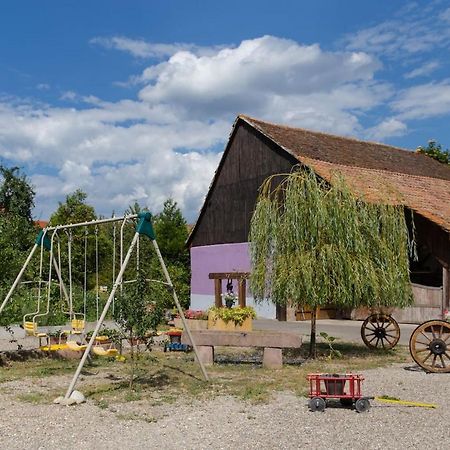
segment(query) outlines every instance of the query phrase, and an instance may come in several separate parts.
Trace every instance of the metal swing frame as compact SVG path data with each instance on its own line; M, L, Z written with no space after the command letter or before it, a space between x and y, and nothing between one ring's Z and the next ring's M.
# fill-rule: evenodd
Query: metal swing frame
M173 284L156 240L151 220L151 214L147 212L134 214L73 224L61 225L53 227L47 227L40 232L26 260L5 298L0 306L0 315L11 298L25 271L37 249L41 247L41 255L49 243L51 251L53 239L49 242L47 234L52 231L52 239L57 230L68 230L81 227L94 226L107 223L122 222L121 233L121 242L123 242L123 230L124 224L128 221L136 221L135 233L127 252L126 256L122 259L122 245L121 248L121 266L105 305L71 382L65 394L65 399L69 398L75 387L83 367L94 344L95 340L104 321L107 313L114 299L116 291L122 284L122 279L134 249L136 246L140 235L144 235L151 239L156 254L162 269L164 275L165 281L161 281L168 289L172 293L173 299L181 318L185 330L188 335L190 340L202 373L205 380L209 382L209 378L205 368L198 354L198 350L185 317ZM61 276L56 259L55 259L52 250L50 256L53 260L57 274L61 284L63 285ZM68 301L69 301L68 295L64 285L63 290Z

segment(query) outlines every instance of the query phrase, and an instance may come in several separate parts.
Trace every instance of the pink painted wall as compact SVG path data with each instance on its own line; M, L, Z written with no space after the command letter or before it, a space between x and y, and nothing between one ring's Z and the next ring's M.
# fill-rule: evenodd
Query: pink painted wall
M250 260L248 242L243 243L213 245L207 246L191 247L191 294L214 294L214 281L208 278L209 273L214 272L250 272ZM237 292L237 286L235 282L233 291Z

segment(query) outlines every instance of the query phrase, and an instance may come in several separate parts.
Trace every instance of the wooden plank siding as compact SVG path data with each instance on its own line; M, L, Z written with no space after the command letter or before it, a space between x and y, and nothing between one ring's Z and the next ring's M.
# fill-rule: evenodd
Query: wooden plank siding
M446 268L450 268L450 234L434 223L418 214L414 214L414 221L416 229L417 241L425 243L428 248L441 265Z
M236 127L227 147L218 170L220 174L214 181L205 203L203 212L200 216L190 246L197 246L247 242L251 218L257 198L259 188L265 179L270 175L289 172L299 162L276 145L270 140L244 122L240 122Z

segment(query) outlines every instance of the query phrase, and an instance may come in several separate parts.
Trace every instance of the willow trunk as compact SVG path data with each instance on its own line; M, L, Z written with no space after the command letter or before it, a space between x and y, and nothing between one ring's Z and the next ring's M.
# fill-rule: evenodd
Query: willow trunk
M311 311L311 327L310 342L309 357L313 359L317 358L316 341L316 326L317 312L317 308L312 308Z

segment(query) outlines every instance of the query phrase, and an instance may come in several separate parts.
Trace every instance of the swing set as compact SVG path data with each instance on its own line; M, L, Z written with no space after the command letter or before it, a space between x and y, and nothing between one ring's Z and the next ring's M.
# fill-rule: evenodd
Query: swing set
M119 352L111 345L105 348L105 337L99 334L102 325L111 306L114 312L114 298L118 288L122 292L125 283L132 283L137 280L123 280L124 273L136 248L136 265L138 271L140 262L139 247L139 239L141 235L149 238L152 243L166 281L146 279L146 282L156 282L164 284L171 293L183 323L184 328L191 342L205 380L209 379L203 364L198 356L198 352L169 274L157 243L149 212L71 224L47 227L40 231L26 260L0 307L0 315L11 299L34 255L38 250L40 254L38 280L23 282L37 284L36 310L23 316L23 327L27 335L38 338L41 349L50 350L57 350L64 348L83 352L80 362L64 398L68 400L73 391L83 367L91 351L100 356L116 356ZM61 336L80 336L84 339L86 326L88 259L87 255L89 230L94 228L95 244L95 270L96 292L95 302L97 322L88 343L80 345L74 340L68 339L65 344L61 344ZM98 227L105 224L113 224L113 240L112 287L100 315L99 258L99 250ZM83 290L83 312L74 312L74 301L72 263L73 230L84 229L84 267ZM65 305L62 312L68 317L69 327L64 325L58 344L51 346L49 332L38 325L49 316L52 302L52 288L55 284L59 286L61 303ZM68 287L64 281L61 263L61 254L62 232L67 236ZM126 253L124 251L124 232L126 224L134 224L135 231ZM116 226L120 222L120 269L116 276ZM44 280L44 261L47 257L48 264L48 276ZM42 347L42 339L46 339L47 345ZM52 279L55 273L57 281Z

